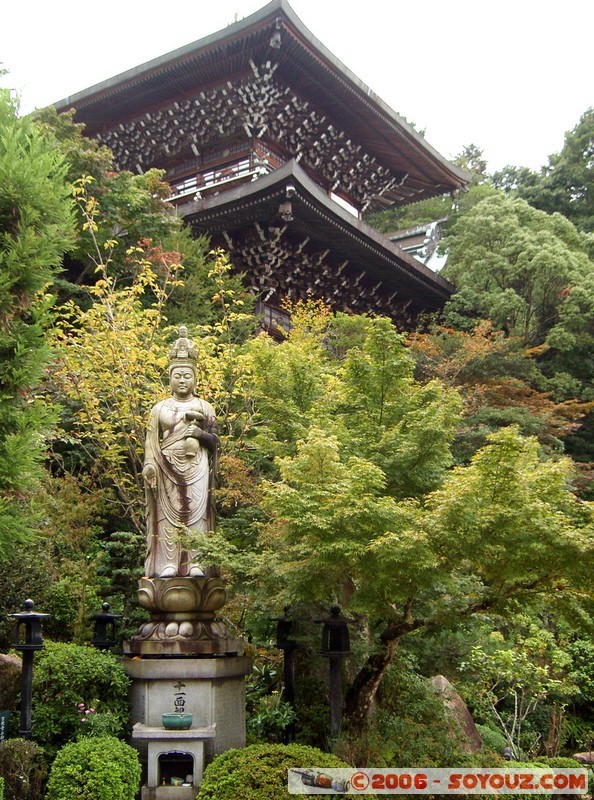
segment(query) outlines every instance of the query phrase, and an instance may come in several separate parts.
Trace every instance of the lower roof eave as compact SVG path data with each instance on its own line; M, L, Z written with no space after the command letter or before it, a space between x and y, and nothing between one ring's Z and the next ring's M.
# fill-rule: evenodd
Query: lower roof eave
M309 236L312 243L318 241L321 248L331 243L337 253L365 266L367 271L390 281L390 272L394 281L416 286L442 303L450 297L455 287L442 276L438 275L376 230L341 207L319 188L295 160L291 160L278 169L255 181L221 193L178 206L176 211L196 230L214 235L256 221L275 224L280 203L289 201L295 211L294 221L288 223L288 229Z

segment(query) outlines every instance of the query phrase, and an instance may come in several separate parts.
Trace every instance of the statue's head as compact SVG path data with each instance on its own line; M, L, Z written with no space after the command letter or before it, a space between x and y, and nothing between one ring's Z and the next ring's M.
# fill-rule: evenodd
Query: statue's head
M183 373L192 383L192 392L196 382L197 352L192 341L187 337L188 331L185 326L180 326L179 333L179 337L173 345L169 354L169 372L170 384L174 379L178 379ZM188 377L191 372L191 378Z

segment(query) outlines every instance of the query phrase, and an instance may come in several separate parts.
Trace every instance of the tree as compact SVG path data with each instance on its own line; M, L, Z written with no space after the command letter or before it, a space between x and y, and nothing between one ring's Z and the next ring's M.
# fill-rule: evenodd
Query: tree
M162 331L165 322L163 306L170 284L175 281L179 265L173 254L161 254L161 278L139 247L127 255L136 259L137 271L131 284L121 286L107 270L111 257L98 263L103 275L88 291L94 302L85 310L71 301L63 308L53 338L60 353L54 377L58 396L68 402L71 428L59 434L63 440L76 442L86 455L90 471L99 485L105 485L106 479L114 487L123 517L130 519L139 532L143 527L140 512L142 457L147 412L156 399L165 394L160 378L166 368L167 353ZM156 298L148 308L144 308L143 301L149 290ZM71 470L75 465L64 463ZM56 441L54 450L59 454Z
M94 281L97 246L101 252L107 242L118 242L121 253L141 242L149 242L168 250L176 249L168 239L181 231L181 220L171 213L171 208L167 202L171 189L162 179L164 172L154 169L140 175L124 171L118 173L113 166L113 155L109 149L84 136L84 124L74 123L74 111L60 114L52 107L34 112L34 118L39 126L56 140L57 145L64 156L67 180L74 186L92 186L92 193L87 191L86 201L92 201L92 210L100 210L101 223L90 227L88 217L91 207L79 202L76 207L78 223L76 243L68 251L65 278L72 282L69 286L64 279L59 287L69 295L76 294L76 286ZM126 275L127 265L122 258L116 265L120 275Z
M493 433L468 466L449 471L452 459L450 448L459 418L459 398L436 381L423 386L413 379L413 364L403 340L387 319L332 318L309 307L284 342L275 345L263 334L245 348L250 376L245 385L257 409L247 441L246 459L267 478L261 484L266 523L252 513L257 532L246 537L245 517L235 533L231 517L223 528L229 547L218 537L200 542L200 549L236 577L264 608L274 602L318 606L337 602L358 618L363 640L372 642L347 693L347 710L353 731L364 724L378 689L403 637L447 625L457 625L476 614L511 612L514 601L556 595L589 585L584 562L592 547L592 508L569 492L571 461L542 461L536 440L522 438L514 427Z
M379 231L388 235L392 232L448 218L457 210L467 210L470 206L494 191L488 179L486 171L486 162L483 157L483 151L473 143L464 147L460 154L454 159L454 163L468 173L470 191L457 194L454 198L449 195L437 196L402 206L398 206L368 215L368 222Z
M86 288L87 300L83 306L70 299L61 309L54 331L54 341L59 357L53 375L53 390L57 399L69 409L54 445L53 455L62 470L87 473L86 482L112 488L119 516L128 520L137 532L144 532L142 464L148 410L167 393L163 382L173 330L167 323L166 304L174 290L181 285L181 254L147 242L124 250L116 239L105 240L104 222L97 199L88 189L94 182L88 177L74 185L74 194L93 248L89 257L95 265L95 282ZM224 306L217 322L201 326L197 341L200 369L197 391L201 394L223 396L227 378L233 383L231 326L243 323L243 314L233 310L243 302L235 296L235 282L226 280L229 266L221 253L211 263L210 283L218 289L218 302ZM229 422L232 413L226 406L221 415ZM240 387L233 387L228 394L239 394Z
M450 257L443 274L457 286L458 292L446 306L445 321L455 327L472 326L474 318L490 319L497 328L519 337L525 345L542 344L549 330L558 322L560 307L569 288L578 284L594 272L594 268L586 252L584 239L570 222L559 214L548 215L531 207L524 201L497 194L487 198L453 221L445 242Z
M587 569L575 571L576 559L583 561L592 548L592 507L578 502L568 489L570 461L541 462L536 442L522 439L511 427L494 434L469 465L447 473L457 403L435 383L423 388L414 383L403 344L384 321L368 321L368 335L363 345L349 350L339 368L319 382L301 422L308 430L293 452L279 459L280 479L264 482L264 506L271 518L260 539L261 550L255 557L262 570L258 579L267 586L267 594L285 602L338 602L357 614L363 628L371 624L375 645L362 664L347 694L347 711L354 730L365 722L375 694L403 636L493 609L504 612L515 597L527 602L531 596L587 584ZM276 384L274 371L268 371L269 382ZM277 346L280 363L283 344Z
M487 163L482 149L476 145L472 143L463 147L462 151L458 154L454 160L455 164L462 169L472 174L472 183L477 184L484 182L487 177Z
M474 676L474 688L478 696L477 700L485 705L495 718L510 748L515 760L521 760L525 748L524 723L534 712L539 703L561 683L550 677L548 668L532 661L526 652L513 649L500 648L491 653L486 652L481 646L472 647L469 659L460 666L463 671L468 671Z
M463 400L463 422L459 427L454 447L457 459L465 461L485 442L486 436L501 426L516 424L524 435L536 435L549 452L562 451L562 441L579 429L582 420L592 408L592 404L574 399L580 388L579 382L566 373L558 372L548 380L539 368L538 361L548 347L527 348L516 338L495 330L489 321L481 320L469 332L436 326L427 332L414 334L409 339L411 350L416 359L416 374L423 381L438 379L457 389Z
M42 133L29 118L19 118L17 104L5 90L0 95L0 532L0 553L5 552L8 545L27 537L34 526L30 503L40 472L40 462L44 454L44 435L53 424L54 414L44 397L37 391L51 356L45 333L52 320L51 311L53 299L48 290L60 268L62 256L74 241L73 206L65 176L64 159L52 138Z
M594 156L594 109L590 108L584 112L575 128L565 133L564 145L560 153L553 154L548 158L549 163L536 173L528 169L509 166L493 176L494 184L506 191L512 191L536 208L551 214L555 212L563 214L581 231L590 232L594 231L594 179L592 175L592 160Z

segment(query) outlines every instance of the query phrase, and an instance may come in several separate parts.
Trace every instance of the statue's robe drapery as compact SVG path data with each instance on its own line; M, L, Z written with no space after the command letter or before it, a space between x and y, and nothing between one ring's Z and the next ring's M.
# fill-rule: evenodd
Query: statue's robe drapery
M196 561L197 553L183 548L184 529L206 532L215 528L212 492L216 466L216 445L211 456L208 448L197 439L189 437L188 430L193 425L198 425L208 434L217 434L217 429L214 408L205 401L192 396L187 402L169 398L158 403L151 411L145 446L145 467L152 464L156 473L156 489L146 486L147 514L147 555L145 563L145 574L150 577L161 577L165 570L175 569L174 575L187 576L192 567L198 568ZM199 423L184 418L188 410L203 414L203 421Z

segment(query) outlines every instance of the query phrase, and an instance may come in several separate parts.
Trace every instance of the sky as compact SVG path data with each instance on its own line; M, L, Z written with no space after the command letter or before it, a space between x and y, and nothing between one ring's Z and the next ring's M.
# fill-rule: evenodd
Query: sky
M469 143L482 148L490 173L509 164L537 169L548 163L548 156L562 148L565 131L573 129L581 116L594 102L591 32L594 28L594 3L586 0L426 0L288 0L294 11L315 37L391 107L425 133L427 141L446 158L454 158ZM266 0L157 0L102 0L96 4L76 0L21 0L5 4L0 15L0 65L10 72L0 79L0 84L20 93L22 113L53 103L122 72L220 30L264 6Z

